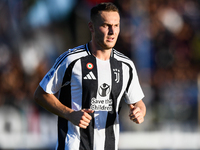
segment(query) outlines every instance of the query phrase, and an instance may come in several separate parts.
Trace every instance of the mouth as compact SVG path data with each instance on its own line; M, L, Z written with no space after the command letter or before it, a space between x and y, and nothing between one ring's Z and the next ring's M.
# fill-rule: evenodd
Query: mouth
M106 39L110 42L113 42L115 38L113 37L109 37Z

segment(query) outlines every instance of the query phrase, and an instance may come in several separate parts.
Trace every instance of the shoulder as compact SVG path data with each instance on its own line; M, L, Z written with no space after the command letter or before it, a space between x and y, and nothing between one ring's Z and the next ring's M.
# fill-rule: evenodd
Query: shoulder
M128 57L122 53L113 48L113 57L119 61L120 61L125 64L129 65L134 66L134 64L132 60Z
M56 68L60 65L62 64L66 64L68 65L72 62L76 60L81 58L82 57L87 56L89 54L87 49L86 47L86 43L85 45L81 45L73 48L71 49L69 49L60 55L56 60L55 65L54 63L54 68Z
M80 56L85 56L86 53L87 55L86 45L81 45L76 47L75 47L71 49L69 49L60 55L57 59L58 60L56 61L65 59L68 58L66 59L72 58L70 59L75 58L77 58L82 57ZM78 55L79 57L77 57Z

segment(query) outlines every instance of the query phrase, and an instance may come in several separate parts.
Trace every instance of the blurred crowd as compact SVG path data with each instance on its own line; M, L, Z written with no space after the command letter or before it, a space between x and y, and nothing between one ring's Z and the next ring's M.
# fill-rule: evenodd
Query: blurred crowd
M106 0L116 4L120 10L121 20L121 32L115 48L131 58L134 62L137 69L140 80L146 96L144 100L147 106L147 112L146 121L139 127L134 126L127 119L122 119L122 131L133 130L140 128L144 130L159 130L170 127L167 124L182 126L184 130L188 130L192 131L198 127L198 78L200 67L200 1L195 0ZM65 51L78 45L84 44L90 40L90 33L87 26L89 19L90 8L102 0L59 0L55 1L49 0L28 0L1 0L0 3L0 110L6 105L26 114L28 112L34 116L38 116L43 113L48 113L33 102L33 94L40 81L52 65L57 57ZM122 110L122 115L128 115L128 111Z
M150 35L152 62L152 67L151 86L154 92L153 100L151 104L157 112L155 114L155 121L163 125L176 123L180 126L184 126L183 131L196 129L199 117L198 114L198 82L200 59L200 27L199 29L200 23L200 1L194 0L161 1L151 0L148 9L149 19Z

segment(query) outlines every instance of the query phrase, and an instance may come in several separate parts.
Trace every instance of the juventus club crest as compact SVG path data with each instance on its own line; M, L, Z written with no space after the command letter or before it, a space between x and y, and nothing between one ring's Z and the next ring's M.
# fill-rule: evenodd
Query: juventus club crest
M108 84L104 83L99 87L98 92L100 96L104 97L109 94L110 90L110 86Z
M120 79L120 70L116 69L113 69L113 70L115 77L115 82L118 83L119 83Z

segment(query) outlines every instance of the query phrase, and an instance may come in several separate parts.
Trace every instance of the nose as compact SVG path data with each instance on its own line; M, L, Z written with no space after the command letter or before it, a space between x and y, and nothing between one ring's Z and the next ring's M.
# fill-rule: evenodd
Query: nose
M109 26L109 30L108 34L111 35L115 34L114 33L114 27L113 26Z

